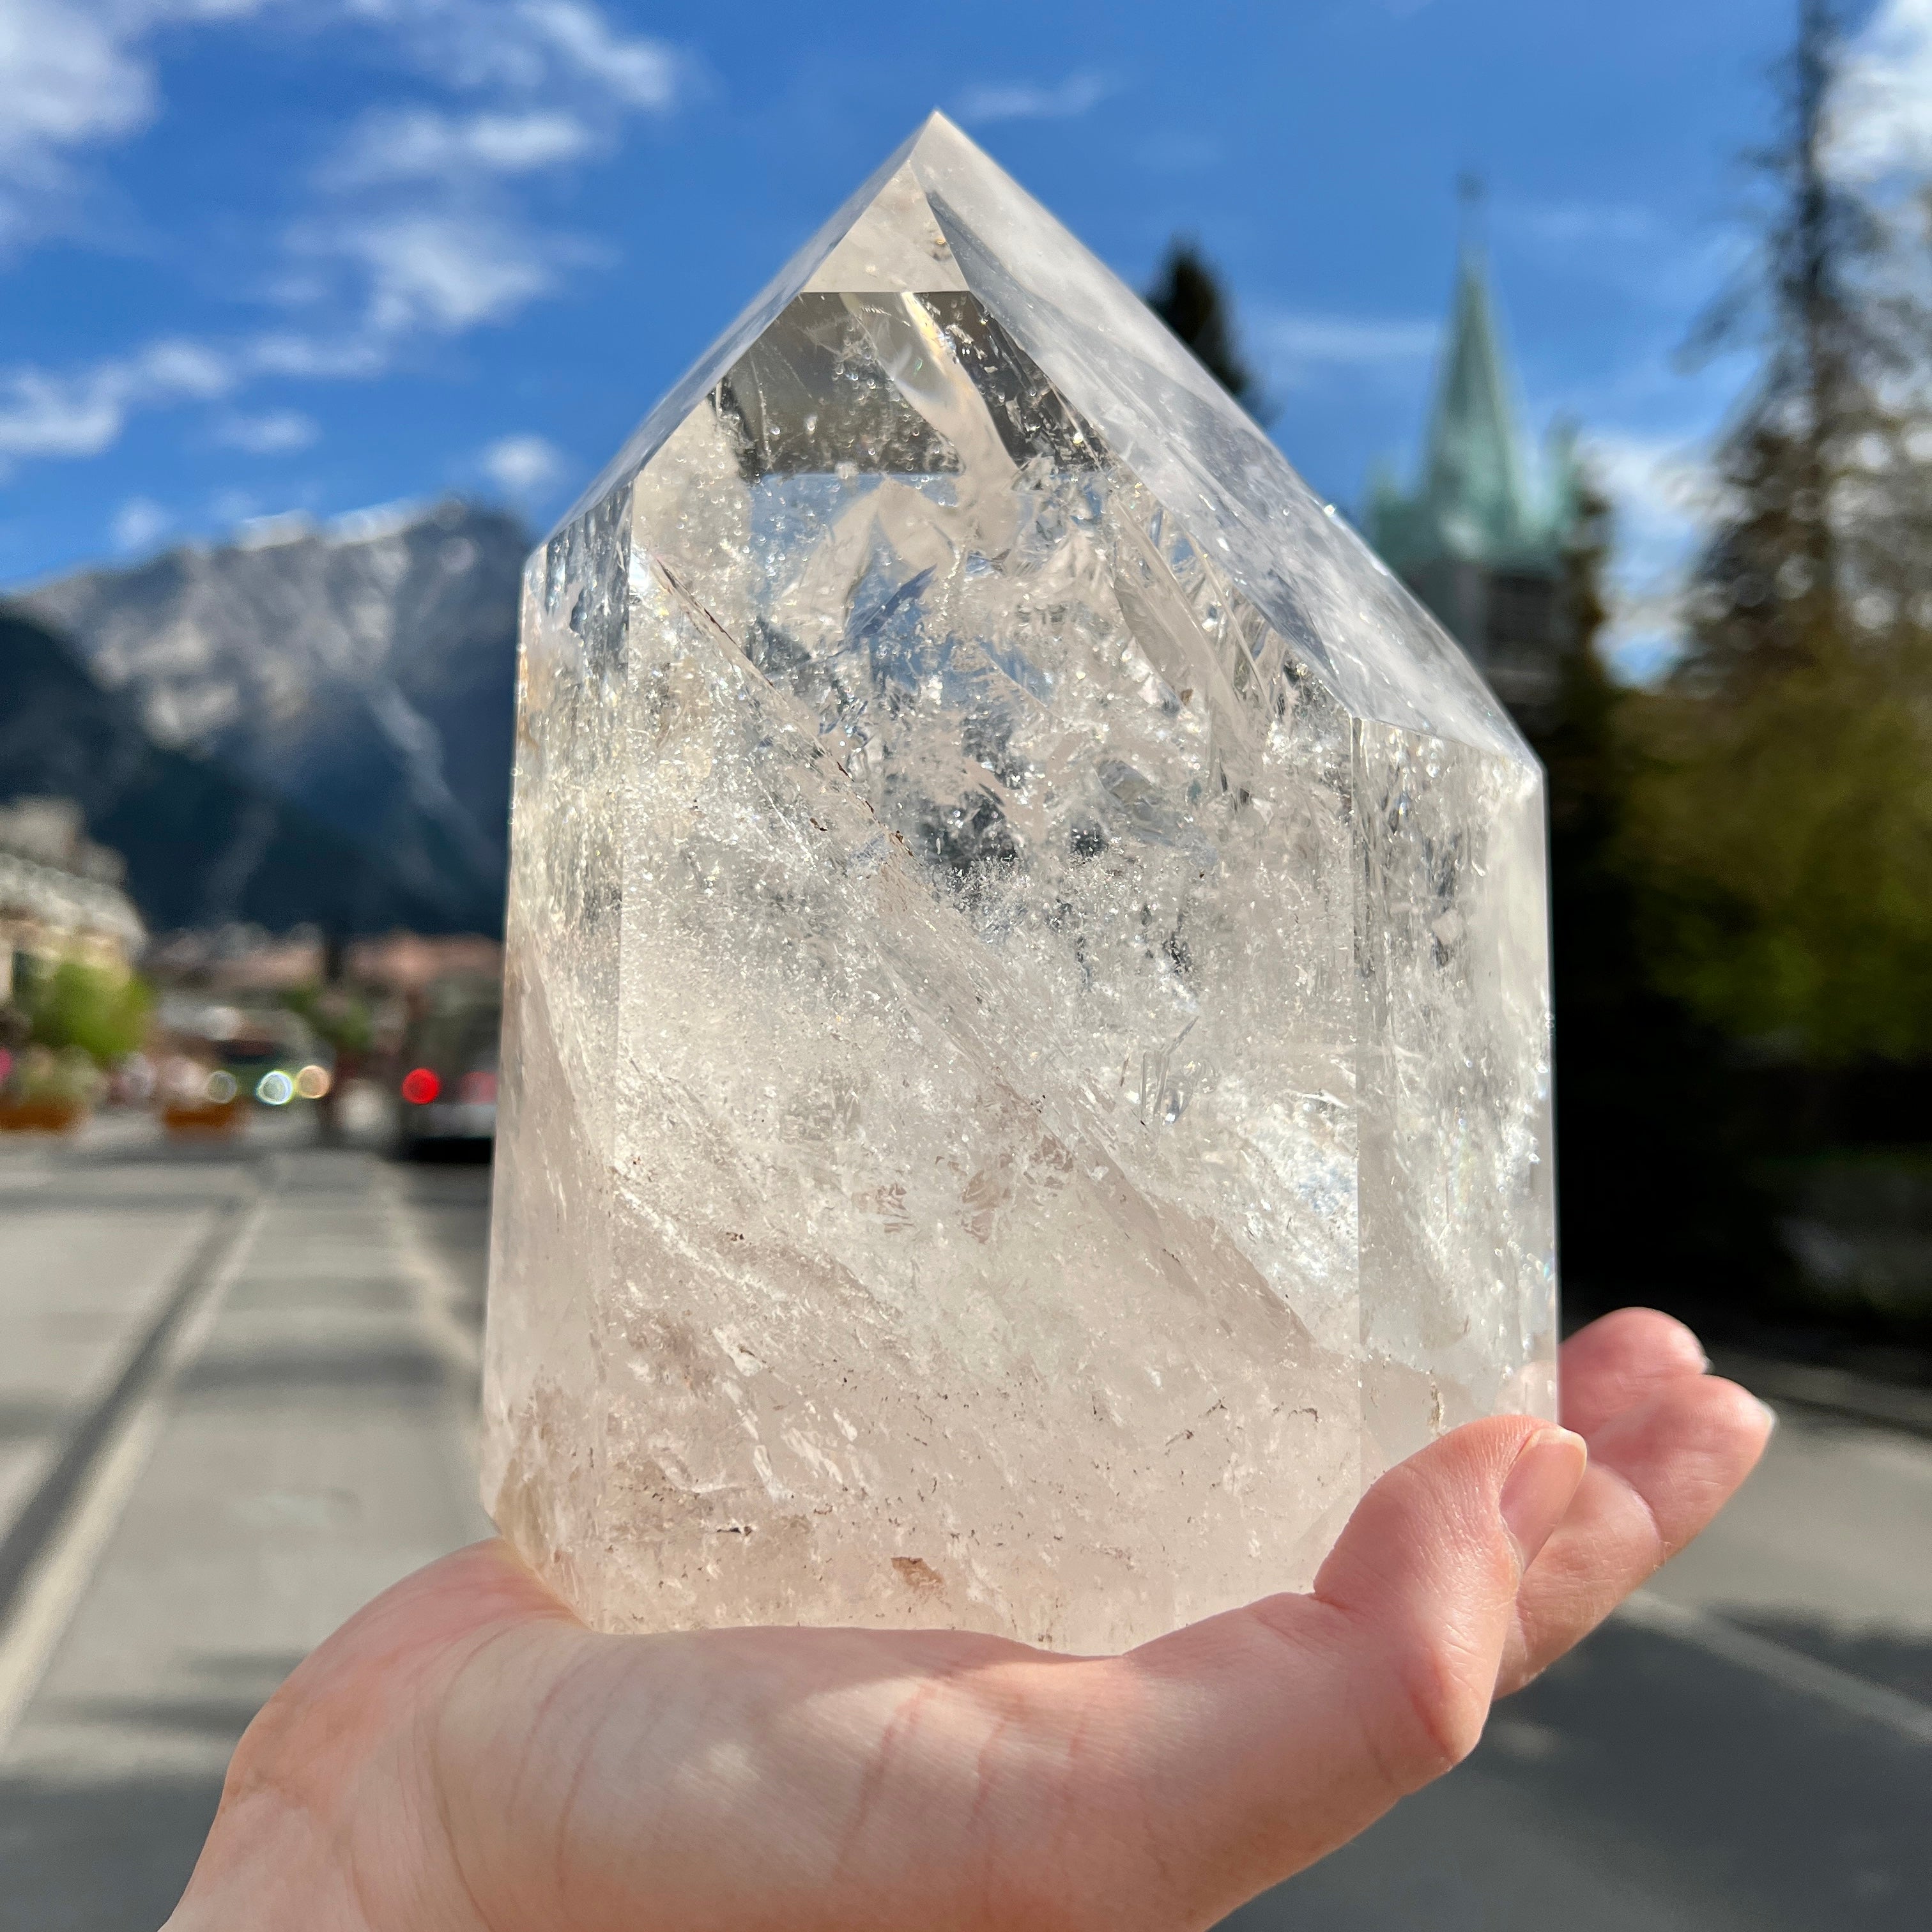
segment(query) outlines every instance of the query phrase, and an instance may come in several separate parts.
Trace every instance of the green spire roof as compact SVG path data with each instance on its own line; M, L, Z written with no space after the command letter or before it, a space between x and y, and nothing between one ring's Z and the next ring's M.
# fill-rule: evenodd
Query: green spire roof
M1504 372L1493 304L1475 251L1466 246L1459 270L1454 322L1428 436L1425 488L1426 496L1472 524L1469 535L1484 546L1508 541L1531 520L1515 418Z
M1419 487L1412 497L1384 476L1373 484L1368 517L1371 539L1393 567L1403 572L1444 556L1493 568L1552 566L1564 534L1565 478L1552 476L1550 501L1541 501L1531 487L1496 309L1480 250L1466 242L1459 262L1452 321L1440 368Z

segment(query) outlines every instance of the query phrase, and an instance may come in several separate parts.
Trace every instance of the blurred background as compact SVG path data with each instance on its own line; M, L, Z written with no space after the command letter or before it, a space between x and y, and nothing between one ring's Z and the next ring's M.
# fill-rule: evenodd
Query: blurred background
M0 0L0 1930L152 1928L185 1882L236 1736L293 1662L369 1594L483 1528L467 1462L485 1262L519 567L526 550L662 391L931 106L943 106L1150 300L1484 666L1548 766L1552 841L1562 1268L1569 1322L1634 1298L1682 1313L1784 1420L1765 1468L1715 1531L1578 1655L1498 1713L1476 1759L1337 1857L1236 1916L1240 1928L1922 1928L1932 1894L1932 6L1924 0L1640 0L1586 10L1512 0L1330 0L1240 4L675 8L614 0Z

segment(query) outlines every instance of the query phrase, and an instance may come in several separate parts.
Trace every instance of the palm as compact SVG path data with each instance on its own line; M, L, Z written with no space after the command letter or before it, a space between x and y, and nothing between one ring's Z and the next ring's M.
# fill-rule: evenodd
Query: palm
M1590 1442L1590 1466L1564 1516L1525 1574L1496 1514L1498 1492L1534 1424L1520 1418L1470 1425L1394 1472L1366 1498L1310 1595L1275 1597L1114 1658L1071 1660L967 1634L756 1629L623 1640L587 1633L497 1544L461 1552L400 1584L322 1646L262 1713L237 1754L223 1809L173 1932L247 1922L354 1932L788 1932L1201 1926L1342 1841L1473 1746L1489 1705L1559 1655L1706 1522L1756 1460L1768 1424L1741 1390L1705 1376L1694 1340L1665 1317L1627 1312L1582 1333L1564 1352L1564 1420Z

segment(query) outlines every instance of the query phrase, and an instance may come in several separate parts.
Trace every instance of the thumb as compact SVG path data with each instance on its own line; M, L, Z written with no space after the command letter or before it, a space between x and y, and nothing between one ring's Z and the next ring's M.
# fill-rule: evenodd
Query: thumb
M1584 1438L1558 1426L1510 1416L1464 1426L1392 1470L1366 1492L1317 1576L1312 1599L1339 1616L1346 1634L1352 1694L1400 1796L1462 1760L1480 1738L1523 1574L1568 1510L1588 1466Z
M1279 1595L1155 1641L1120 1660L1136 1673L1151 1812L1172 1819L1173 1857L1206 1854L1202 1882L1227 1896L1203 1900L1218 1912L1316 1859L1364 1828L1394 1802L1465 1757L1481 1736L1523 1572L1565 1513L1586 1468L1582 1438L1534 1418L1507 1416L1461 1427L1386 1474L1364 1496L1307 1595Z

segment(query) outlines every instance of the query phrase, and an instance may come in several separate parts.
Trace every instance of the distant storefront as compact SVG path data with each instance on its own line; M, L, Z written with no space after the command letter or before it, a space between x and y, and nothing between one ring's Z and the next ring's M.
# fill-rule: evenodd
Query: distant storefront
M69 799L18 798L0 806L0 1002L11 998L19 962L27 959L51 969L70 960L122 972L129 970L147 938L141 919L122 886L125 867L120 855L86 838L81 809Z

